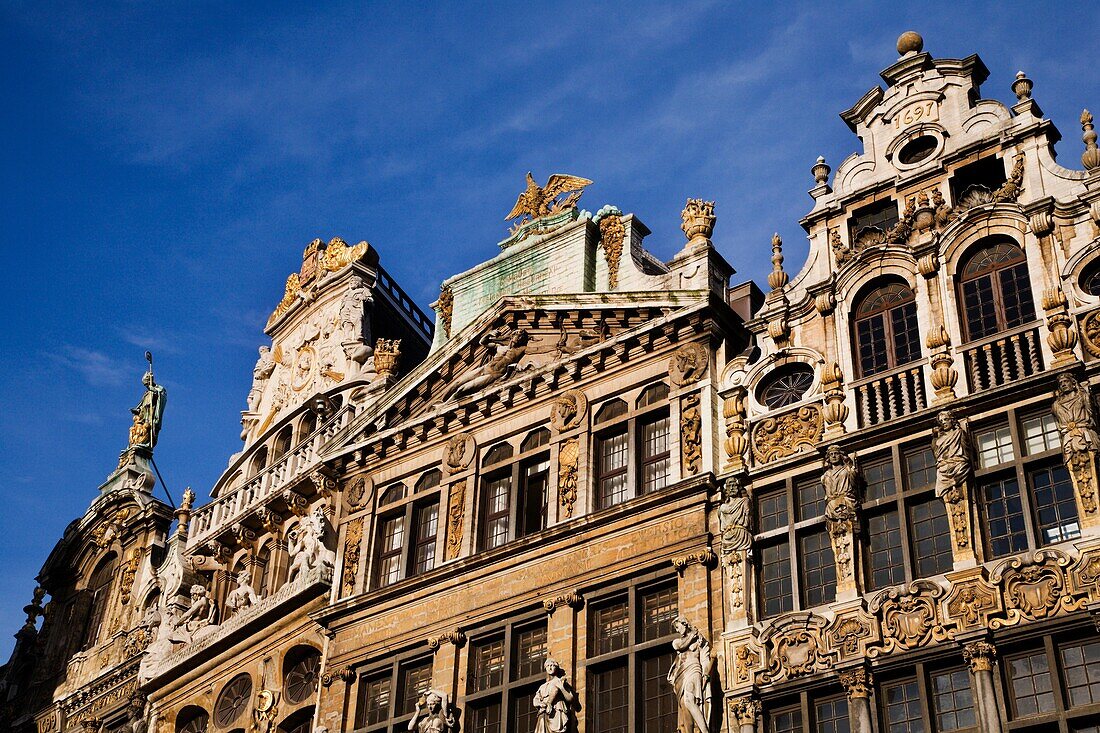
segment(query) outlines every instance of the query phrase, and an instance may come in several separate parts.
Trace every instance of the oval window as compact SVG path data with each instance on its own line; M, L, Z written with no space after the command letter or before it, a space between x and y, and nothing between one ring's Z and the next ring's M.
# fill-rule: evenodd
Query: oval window
M1094 262L1087 267L1082 274L1079 281L1081 287L1083 291L1090 295L1096 296L1100 296L1100 262Z
M939 140L935 137L931 135L921 135L906 143L901 149L898 154L898 160L901 164L908 165L913 165L922 162L932 156L936 151L939 145Z
M806 364L796 363L781 367L770 374L762 381L758 390L758 401L772 409L778 409L801 401L812 385L814 374L813 368Z

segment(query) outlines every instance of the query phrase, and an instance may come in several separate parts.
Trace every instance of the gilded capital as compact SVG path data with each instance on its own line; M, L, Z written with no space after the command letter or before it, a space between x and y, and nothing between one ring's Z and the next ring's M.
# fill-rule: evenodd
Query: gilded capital
M965 645L963 651L963 656L969 665L972 672L991 672L993 668L993 663L996 656L996 649L992 643L981 641L977 641Z

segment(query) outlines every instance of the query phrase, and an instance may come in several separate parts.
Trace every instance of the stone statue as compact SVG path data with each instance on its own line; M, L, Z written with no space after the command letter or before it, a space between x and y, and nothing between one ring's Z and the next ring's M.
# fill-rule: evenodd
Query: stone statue
M299 576L307 576L319 568L326 567L330 569L334 566L335 554L324 545L325 523L324 510L318 506L313 513L303 518L299 527L291 531L289 538L291 542L290 548L291 562L288 574L288 583L294 582Z
M145 352L149 367L142 379L145 391L140 402L131 409L133 419L129 434L129 448L144 448L150 451L155 447L161 427L166 400L166 389L155 382L152 367L152 357L150 352Z
M965 496L965 483L969 477L972 468L969 432L959 423L950 410L944 410L937 415L936 424L932 432L932 449L937 465L937 473L935 491L937 496L943 498L949 503L955 503Z
M534 733L566 733L570 726L572 705L575 699L574 693L569 689L564 673L559 664L553 658L548 658L544 663L547 679L535 692L533 703L538 713Z
M259 598L251 584L251 572L247 569L241 569L236 578L237 588L230 592L225 599L225 609L231 614L236 614L259 602Z
M1092 405L1086 387L1078 382L1074 376L1068 373L1058 375L1052 411L1060 432L1063 451L1067 462L1078 460L1080 456L1095 452L1100 448L1100 439L1098 439Z
M364 379L371 382L376 375L373 355L374 351L372 347L360 341L344 341L341 345L347 362L345 369L345 381L356 379Z
M752 536L750 525L751 510L750 502L741 477L735 475L726 480L724 486L724 502L718 507L718 512L722 541L721 549L723 554L744 551L751 548Z
M338 320L344 341L362 341L363 335L363 307L368 297L368 292L361 280L355 280L353 285L344 295L340 303L338 314Z
M171 641L189 643L205 635L204 630L214 626L217 610L216 605L204 586L196 584L191 586L190 592L191 606L175 621Z
M117 733L146 733L148 726L144 713L145 707L145 698L139 693L135 693L130 699L127 712L127 720L121 727L117 729Z
M859 507L859 473L854 460L837 445L828 446L823 463L823 471L821 481L826 498L825 516L828 523L849 522L854 519Z
M431 690L418 700L414 714L408 725L408 731L416 733L457 733L457 722L454 710L447 700L446 693Z
M481 337L479 343L490 350L491 356L484 365L465 374L454 382L444 397L444 401L458 396L476 391L504 377L512 371L525 353L529 335L526 330L520 329L512 330L506 327L489 331Z
M678 616L673 622L673 628L679 636L672 643L676 656L667 678L676 691L679 714L678 732L683 733L710 733L708 717L711 696L710 681L712 666L709 641L683 616Z
M267 345L261 345L258 350L260 354L253 371L253 383L248 395L247 402L249 411L256 411L259 407L264 387L277 366L270 349Z

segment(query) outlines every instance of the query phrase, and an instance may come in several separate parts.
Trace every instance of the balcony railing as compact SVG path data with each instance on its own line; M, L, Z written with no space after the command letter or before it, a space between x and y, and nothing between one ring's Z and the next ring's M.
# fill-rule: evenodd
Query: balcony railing
M353 409L350 404L344 406L317 430L271 465L239 486L193 512L189 529L188 546L195 546L204 542L224 527L233 523L249 511L264 503L267 499L316 466L319 449L348 424L353 414Z
M923 370L924 361L912 363L852 384L856 394L857 414L860 427L877 424L919 411L927 406Z
M970 392L977 392L1010 383L1030 376L1043 369L1042 356L1038 324L1032 323L1008 332L1004 332L975 343L966 345L962 350L965 371Z

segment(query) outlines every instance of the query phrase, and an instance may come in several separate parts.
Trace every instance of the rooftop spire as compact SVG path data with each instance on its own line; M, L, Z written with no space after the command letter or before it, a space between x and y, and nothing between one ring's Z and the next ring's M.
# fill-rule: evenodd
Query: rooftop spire
M783 268L784 257L782 253L782 240L778 233L774 233L772 239L772 255L771 259L773 266L773 271L769 274L768 279L769 285L773 291L780 290L786 286L789 281L789 277Z

